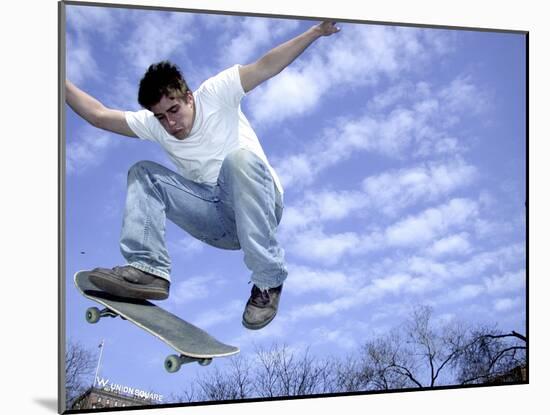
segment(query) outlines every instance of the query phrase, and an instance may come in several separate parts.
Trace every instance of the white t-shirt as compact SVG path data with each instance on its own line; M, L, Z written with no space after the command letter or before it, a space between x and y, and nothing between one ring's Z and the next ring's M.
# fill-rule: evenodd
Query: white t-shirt
M240 102L245 93L240 82L239 65L234 65L206 81L193 93L196 113L193 127L188 137L183 140L179 140L168 133L150 110L130 111L125 112L126 121L131 129L139 138L158 142L164 149L182 176L195 182L216 184L222 163L227 154L240 148L245 148L255 153L267 166L280 193L283 194L283 188L276 173L269 163L257 137L240 107Z

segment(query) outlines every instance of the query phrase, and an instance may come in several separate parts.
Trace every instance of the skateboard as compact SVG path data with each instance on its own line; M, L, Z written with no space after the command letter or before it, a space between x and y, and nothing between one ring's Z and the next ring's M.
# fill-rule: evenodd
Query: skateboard
M101 318L118 316L133 323L142 329L158 338L180 354L169 355L165 360L164 367L170 373L177 372L183 364L197 362L202 366L210 364L213 358L230 356L239 353L239 348L222 343L203 330L191 324L158 306L146 300L137 300L113 296L97 288L89 279L90 271L80 271L75 274L74 281L76 286L83 296L96 302L106 307L100 310L96 307L91 307L86 310L86 321L92 324L97 323Z

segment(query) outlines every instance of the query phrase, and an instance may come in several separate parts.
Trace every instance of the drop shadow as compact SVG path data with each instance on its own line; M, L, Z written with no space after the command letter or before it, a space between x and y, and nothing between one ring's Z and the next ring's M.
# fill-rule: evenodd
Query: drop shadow
M57 413L58 408L57 405L57 399L49 398L35 398L34 401L35 402L41 406L54 413Z

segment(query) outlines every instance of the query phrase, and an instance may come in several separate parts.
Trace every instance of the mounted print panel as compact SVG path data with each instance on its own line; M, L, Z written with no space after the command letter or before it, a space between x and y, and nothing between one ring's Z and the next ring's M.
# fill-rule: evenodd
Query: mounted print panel
M61 141L63 197L60 412L73 413L287 399L528 383L527 338L527 73L528 33L498 29L462 28L320 18L62 2L60 6Z

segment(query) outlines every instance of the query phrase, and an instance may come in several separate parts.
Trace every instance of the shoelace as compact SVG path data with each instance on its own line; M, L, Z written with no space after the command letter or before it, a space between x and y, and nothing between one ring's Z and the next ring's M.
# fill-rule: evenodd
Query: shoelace
M261 290L254 285L252 289L251 303L256 306L262 307L268 304L269 304L271 298L268 290Z
M145 285L151 283L152 278L149 277L142 274L138 276L135 272L131 273L129 270L130 266L116 266L112 269L114 273L120 275L126 281L135 284L140 284Z

